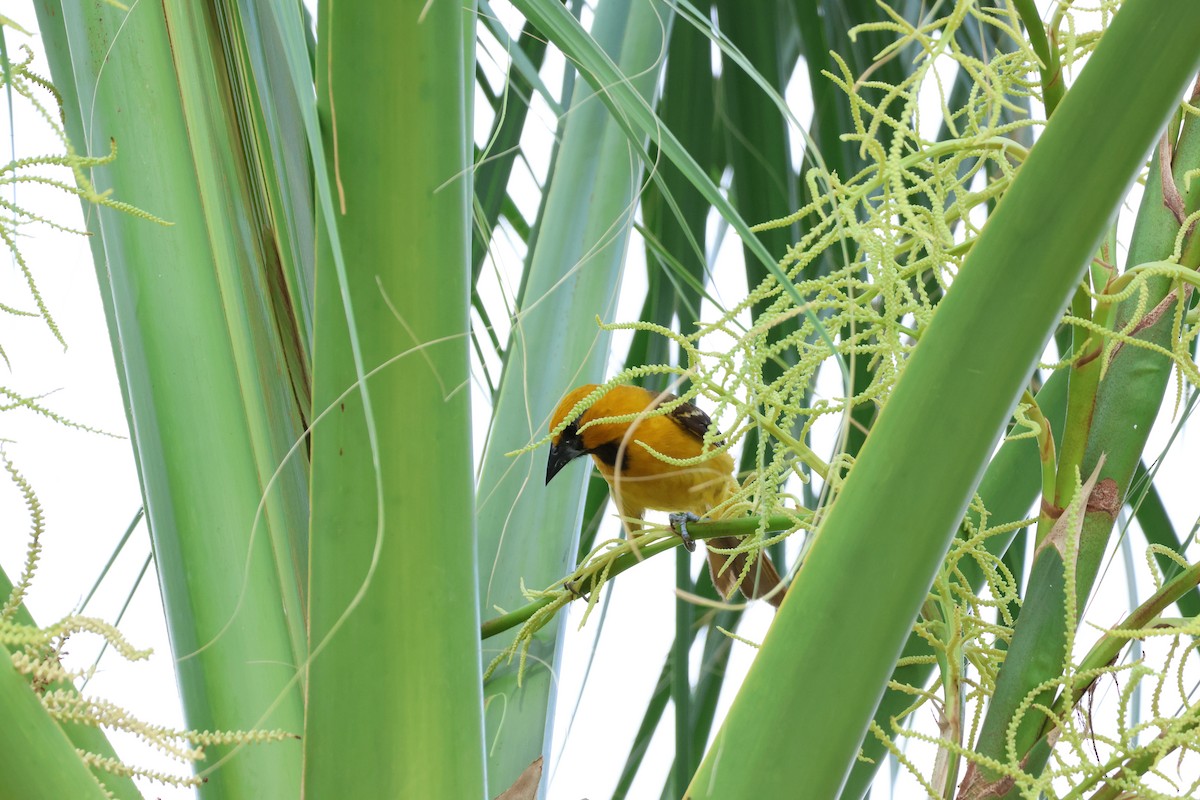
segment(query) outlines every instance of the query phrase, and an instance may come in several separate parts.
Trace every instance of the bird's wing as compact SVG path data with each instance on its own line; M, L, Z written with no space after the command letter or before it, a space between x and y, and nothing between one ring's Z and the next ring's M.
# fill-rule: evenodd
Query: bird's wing
M702 410L690 402L685 402L666 414L699 441L703 441L705 435L713 425L711 418ZM676 401L678 398L674 395L665 392L656 406ZM713 443L719 445L721 441Z

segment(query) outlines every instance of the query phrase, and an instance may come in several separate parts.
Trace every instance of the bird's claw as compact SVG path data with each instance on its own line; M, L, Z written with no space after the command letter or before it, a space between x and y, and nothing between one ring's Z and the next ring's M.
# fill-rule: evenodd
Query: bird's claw
M669 518L672 529L679 535L683 542L684 547L690 552L694 552L696 548L695 540L689 534L686 526L688 522L696 522L700 521L700 517L690 512L670 513Z

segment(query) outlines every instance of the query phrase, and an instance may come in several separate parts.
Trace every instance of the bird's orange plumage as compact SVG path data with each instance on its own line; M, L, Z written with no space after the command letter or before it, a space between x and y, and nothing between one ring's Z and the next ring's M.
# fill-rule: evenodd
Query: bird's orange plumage
M635 386L621 385L607 391L552 440L547 482L572 459L588 453L609 485L622 517L641 519L647 509L705 515L739 488L734 476L734 462L727 453L717 453L708 459L689 466L679 466L664 462L645 449L639 441L666 456L680 460L694 458L704 453L704 434L712 424L709 417L689 402L665 415L642 415L630 421L587 424L593 420L642 414L676 399L671 395L655 393ZM724 597L728 597L745 567L746 554L728 555L708 551L712 580ZM760 597L774 589L781 581L769 559L763 554L755 562L741 585L746 597ZM578 403L596 390L596 384L580 386L563 398L551 418L550 430L557 428ZM737 546L740 540L735 537L720 537L709 541L709 545L726 550ZM776 606L782 599L782 590L769 596Z

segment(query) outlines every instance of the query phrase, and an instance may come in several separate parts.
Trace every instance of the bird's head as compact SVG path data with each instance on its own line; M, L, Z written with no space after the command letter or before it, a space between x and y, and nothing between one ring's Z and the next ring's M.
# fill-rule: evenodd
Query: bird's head
M552 438L547 467L546 484L571 461L590 452L578 430L587 420L590 409ZM554 430L567 416L572 409L584 398L598 387L594 383L575 388L562 399L551 418L549 429Z

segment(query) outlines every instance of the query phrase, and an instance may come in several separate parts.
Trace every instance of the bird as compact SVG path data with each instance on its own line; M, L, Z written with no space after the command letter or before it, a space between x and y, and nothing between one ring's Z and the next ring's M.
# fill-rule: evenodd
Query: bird
M586 424L595 420L640 414L679 400L668 392L657 393L637 386L621 384L609 389L577 418L552 437L547 466L546 485L573 460L588 454L609 485L621 517L641 521L647 509L670 512L672 525L690 551L695 546L686 530L686 521L696 521L741 489L734 476L734 461L727 452L718 452L708 459L689 466L674 465L661 460L638 444L639 440L663 455L682 460L694 458L704 453L704 436L713 428L711 417L692 403L684 402L662 415L641 416L632 421ZM729 599L751 555L713 552L713 547L726 550L738 547L743 537L725 536L708 539L707 559L712 580L723 598ZM765 553L759 553L739 587L748 599L764 597L778 608L785 594L776 568ZM573 388L559 403L550 420L550 432L559 427L575 406L599 387L594 383ZM631 533L641 526L632 522Z

